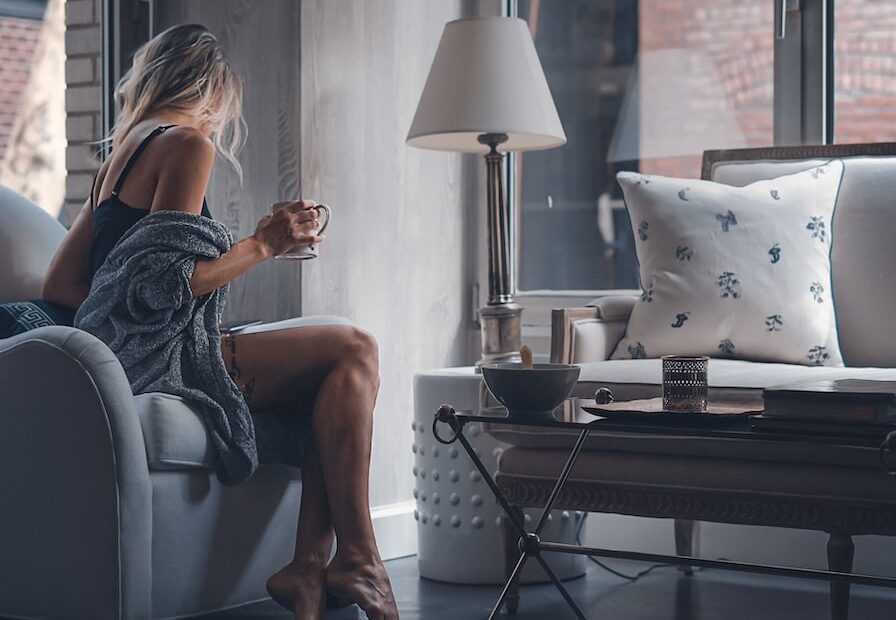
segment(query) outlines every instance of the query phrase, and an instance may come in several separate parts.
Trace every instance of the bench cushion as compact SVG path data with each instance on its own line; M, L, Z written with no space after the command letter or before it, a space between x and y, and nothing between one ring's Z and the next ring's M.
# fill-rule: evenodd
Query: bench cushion
M725 392L734 392L745 389L756 389L800 381L813 381L850 378L896 380L896 368L822 367L813 367L791 364L779 364L720 359L710 359L708 379L711 390L711 396ZM577 393L581 395L591 395L597 385L609 387L618 400L655 397L661 395L661 360L657 359L639 360L618 360L587 362L581 364L580 384Z
M746 441L730 438L665 435L661 434L612 432L595 430L589 434L584 450L594 452L621 452L636 453L638 457L645 454L698 457L704 459L732 459L802 464L810 464L871 469L878 469L878 448L775 441L758 439ZM487 430L490 435L517 448L556 451L568 454L578 431L499 425L490 425Z
M738 458L712 459L690 454L659 454L655 453L587 450L582 452L572 472L570 481L612 485L637 485L644 490L675 488L693 490L720 491L749 494L781 494L792 497L870 500L896 503L896 486L893 479L877 469L801 463L784 462L773 459L761 461ZM540 449L513 447L503 452L499 460L499 477L556 480L570 449ZM779 452L784 455L791 444L781 443Z

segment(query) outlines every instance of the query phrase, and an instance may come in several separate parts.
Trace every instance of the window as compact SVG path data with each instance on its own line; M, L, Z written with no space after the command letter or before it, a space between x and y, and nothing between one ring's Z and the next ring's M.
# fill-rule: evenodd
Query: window
M773 144L774 24L773 3L738 0L567 0L563 2L519 0L516 4L517 15L527 20L569 142L558 149L514 154L511 177L518 210L518 287L520 291L589 291L639 288L633 236L614 174L621 170L638 170L655 174L698 177L704 149L761 146Z
M896 141L896 3L892 0L837 0L834 7L834 141L839 143Z
M4 0L0 5L0 183L20 192L56 218L59 214L64 200L65 186L65 147L64 4L62 0Z

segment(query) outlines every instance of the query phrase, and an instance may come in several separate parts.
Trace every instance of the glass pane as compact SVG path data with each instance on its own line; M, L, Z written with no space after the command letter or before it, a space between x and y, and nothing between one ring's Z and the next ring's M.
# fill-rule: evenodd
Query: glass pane
M56 0L49 3L45 0L1 0L0 5L0 183L24 195L54 217L59 216L65 198L66 176L66 132L65 36L64 2Z
M569 142L565 146L547 151L521 153L516 156L516 192L519 210L519 290L590 290L638 287L634 241L615 176L620 169L675 176L699 177L703 149L772 145L773 137L773 3L736 0L566 0L562 2L519 0L517 13L528 22Z
M880 142L896 140L896 53L896 3L892 0L838 0L835 4L834 35L834 70L835 98L834 138L836 143Z

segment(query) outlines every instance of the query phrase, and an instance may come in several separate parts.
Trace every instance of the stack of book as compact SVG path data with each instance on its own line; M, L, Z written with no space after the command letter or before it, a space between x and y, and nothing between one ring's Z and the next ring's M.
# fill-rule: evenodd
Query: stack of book
M763 390L764 406L763 415L751 417L751 426L757 430L791 433L882 437L896 428L896 381L844 379L842 380L802 382L770 388Z

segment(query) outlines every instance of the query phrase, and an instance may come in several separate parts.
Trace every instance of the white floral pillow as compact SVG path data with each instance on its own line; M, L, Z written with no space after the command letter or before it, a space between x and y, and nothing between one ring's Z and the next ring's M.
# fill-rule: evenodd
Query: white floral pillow
M623 172L617 175L635 234L642 294L629 319L625 335L612 355L612 359L653 358L668 354L703 355L813 365L842 366L831 290L830 253L832 238L831 225L843 170L842 161L834 160L816 168L739 188L709 181L680 179Z

